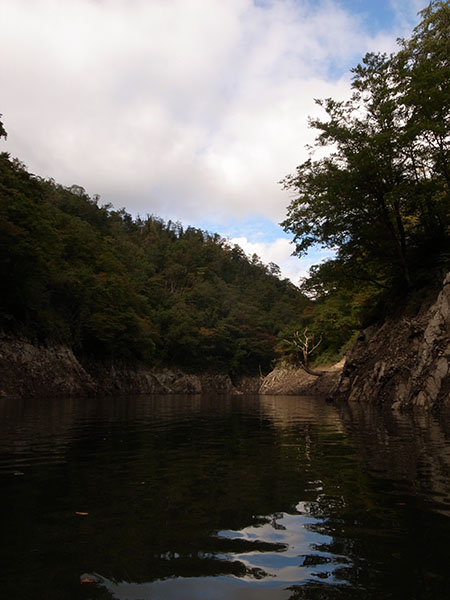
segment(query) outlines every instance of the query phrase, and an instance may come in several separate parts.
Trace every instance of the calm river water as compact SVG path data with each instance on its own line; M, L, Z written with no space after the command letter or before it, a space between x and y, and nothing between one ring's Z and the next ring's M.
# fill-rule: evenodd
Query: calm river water
M0 597L6 600L202 600L225 600L443 599L450 598L450 425L425 415L397 415L356 407L335 407L318 400L298 397L150 397L135 398L65 399L14 401L0 400Z

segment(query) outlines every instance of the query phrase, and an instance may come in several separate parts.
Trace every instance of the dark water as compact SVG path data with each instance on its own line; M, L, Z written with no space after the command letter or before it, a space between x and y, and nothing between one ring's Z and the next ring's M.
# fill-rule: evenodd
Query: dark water
M351 407L337 408L313 399L288 397L200 398L184 397L143 397L93 400L0 401L0 598L10 600L118 599L122 600L329 599L450 599L450 428L429 416L393 415Z

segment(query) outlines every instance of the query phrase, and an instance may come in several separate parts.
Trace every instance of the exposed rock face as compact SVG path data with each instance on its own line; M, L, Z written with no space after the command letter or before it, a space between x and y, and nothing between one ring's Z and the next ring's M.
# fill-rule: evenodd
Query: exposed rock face
M352 402L359 402L391 405L393 408L412 407L420 407L429 410L446 409L450 408L450 376L449 372L450 350L450 272L443 283L443 288L434 303L423 307L412 317L406 314L402 317L388 320L379 328L371 328L362 332L351 352L345 365L340 382L334 394L335 398L345 398Z
M277 367L265 377L261 386L260 391L261 395L293 395L308 394L308 388L314 383L317 378L307 373L302 369L287 366L285 367Z
M101 364L90 364L88 369L95 379L100 393L107 395L124 394L189 394L202 393L202 386L199 377L174 370L164 369L159 371L143 368L133 369L114 364L107 365Z
M0 397L16 396L21 397L39 395L85 395L96 392L96 385L93 379L80 364L70 350L63 346L56 346L49 348L35 346L27 342L3 337L0 341Z
M316 376L307 373L301 368L290 366L279 367L275 369L264 378L259 393L263 395L314 395L327 396L336 385L339 379L343 363L338 363L324 372L324 375Z
M2 336L0 340L0 397L53 396L79 396L129 394L235 394L239 392L254 393L259 389L260 377L245 377L233 383L228 375L209 373L196 375L185 373L177 369L152 369L143 367L134 369L115 364L81 364L69 348L62 346L45 347L32 345L28 342Z

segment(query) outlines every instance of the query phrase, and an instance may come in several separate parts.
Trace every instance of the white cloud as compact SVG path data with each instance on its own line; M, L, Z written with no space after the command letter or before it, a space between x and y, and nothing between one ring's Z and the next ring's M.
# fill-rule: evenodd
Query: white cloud
M416 23L418 13L427 6L428 2L421 0L389 0L396 17L396 20L403 29L408 30L411 26L412 23Z
M239 245L249 257L256 253L260 257L265 264L272 262L276 264L280 267L283 277L290 279L297 286L301 278L307 276L309 268L314 264L317 264L332 256L332 252L327 250L317 250L307 257L299 258L291 256L294 248L291 242L285 238L279 238L270 243L260 242L251 242L244 236L230 239L230 243Z
M22 159L32 171L67 185L77 183L118 207L123 206L135 213L151 213L192 223L202 219L242 219L257 215L277 221L283 220L288 199L277 182L305 158L304 145L311 142L314 134L307 127L307 116L317 114L314 97L347 97L350 79L347 71L368 50L394 50L397 31L369 35L361 18L332 1L273 0L258 4L248 0L17 0L1 0L0 74L1 110L9 138L5 148ZM398 6L407 6L400 0L391 0Z

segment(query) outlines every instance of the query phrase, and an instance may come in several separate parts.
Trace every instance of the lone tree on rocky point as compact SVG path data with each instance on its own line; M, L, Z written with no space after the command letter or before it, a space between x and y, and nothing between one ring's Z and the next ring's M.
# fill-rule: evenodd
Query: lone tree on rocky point
M291 346L291 351L296 357L300 366L309 374L318 376L323 374L323 371L312 370L309 366L310 357L313 353L320 345L322 341L322 335L316 343L315 340L315 334L309 333L307 327L302 331L299 330L295 331L291 339L285 339L284 341Z

